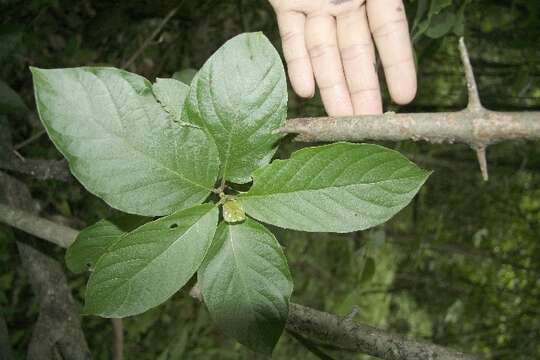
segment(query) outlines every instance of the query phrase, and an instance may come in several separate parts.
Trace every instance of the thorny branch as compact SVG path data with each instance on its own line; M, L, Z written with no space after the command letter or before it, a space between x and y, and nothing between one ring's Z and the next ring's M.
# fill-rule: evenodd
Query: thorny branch
M386 113L382 115L335 118L330 117L289 119L280 132L285 133L297 134L295 140L303 142L332 141L357 141L374 140L397 141L410 140L417 141L421 140L433 143L453 143L457 142L467 144L476 151L484 179L488 179L487 163L485 153L488 146L506 140L540 140L540 112L500 112L487 110L481 104L469 56L464 42L461 37L459 47L465 72L469 97L469 103L466 109L457 112L404 114Z
M287 325L287 329L306 337L312 337L322 342L328 343L345 350L361 352L387 360L402 360L411 359L426 360L436 358L442 360L466 360L475 358L456 351L435 345L406 339L398 335L355 322L348 318L343 318L327 313L291 303ZM69 246L75 239L77 231L69 227L38 218L33 215L23 211L15 211L11 207L0 204L0 221L24 231L40 237L45 240L51 241L50 237L40 235L36 233L32 223L39 220L44 227L43 232L49 234L54 233L57 237L56 244L65 247ZM202 297L199 289L196 285L190 292L191 296L202 301ZM5 216L6 212L17 215L15 216Z

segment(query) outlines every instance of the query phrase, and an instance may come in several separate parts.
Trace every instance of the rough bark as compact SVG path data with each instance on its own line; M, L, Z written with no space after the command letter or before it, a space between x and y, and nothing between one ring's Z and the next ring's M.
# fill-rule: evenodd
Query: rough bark
M23 174L29 175L39 180L47 180L52 179L66 182L70 180L71 178L66 160L25 159L21 159L10 153L7 157L0 157L0 169L7 170Z
M63 160L29 159L24 159L17 151L33 141L46 132L41 132L17 145L13 146L11 131L9 126L6 120L0 117L0 169L5 170L12 171L32 176L40 180L45 180L54 179L62 181L69 181L71 178L67 164L67 161Z
M472 356L440 346L408 339L401 336L344 318L296 304L291 304L287 324L287 329L294 332L344 350L360 352L386 360L408 360L412 359L419 360L471 360L476 358Z
M361 141L369 140L384 141L421 140L433 143L465 143L472 147L487 146L505 140L535 140L540 139L540 112L497 112L486 110L478 112L473 112L467 109L459 112L443 113L425 113L405 114L387 113L383 115L373 115L353 117L333 118L329 117L289 119L280 132L299 134L295 137L296 141L306 142Z

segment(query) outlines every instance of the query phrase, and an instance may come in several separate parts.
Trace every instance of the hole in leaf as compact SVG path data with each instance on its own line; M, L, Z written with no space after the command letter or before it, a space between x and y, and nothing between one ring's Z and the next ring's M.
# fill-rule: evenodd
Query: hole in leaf
M174 229L178 227L178 224L174 223L170 225L169 228L170 229Z

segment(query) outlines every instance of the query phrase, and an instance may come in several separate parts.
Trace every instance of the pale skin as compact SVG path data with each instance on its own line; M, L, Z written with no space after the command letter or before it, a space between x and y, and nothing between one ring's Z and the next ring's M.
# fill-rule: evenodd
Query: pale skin
M330 116L344 116L374 114L381 114L383 109L379 81L377 74L375 46L381 60L390 94L395 103L406 104L413 100L417 89L415 65L404 6L402 0L269 0L276 13L291 85L299 96L307 98L313 97L317 83L325 109Z

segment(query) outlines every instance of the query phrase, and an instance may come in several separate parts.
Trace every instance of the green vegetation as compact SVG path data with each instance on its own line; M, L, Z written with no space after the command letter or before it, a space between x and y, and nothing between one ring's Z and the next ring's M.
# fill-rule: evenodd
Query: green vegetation
M434 173L411 204L383 226L349 234L306 233L269 226L287 255L294 286L292 301L345 316L358 307L357 320L420 339L484 355L488 359L534 359L540 356L539 334L540 265L540 145L516 141L489 148L490 182L482 182L473 153L463 146L414 143L386 144ZM417 0L406 3L414 39L419 73L419 95L413 104L401 108L386 102L388 111L417 112L456 110L465 106L467 94L459 58L456 34L465 34L485 107L492 109L522 111L540 109L540 49L538 43L540 6L533 1L425 1ZM65 68L83 65L124 67L177 2L75 2L42 0L26 2L12 0L1 3L0 42L0 160L7 156L6 143L20 144L43 130L39 122L29 109L34 109L32 79L27 67ZM155 80L170 77L188 82L194 76L192 69L203 69L195 81L202 89L209 74L202 65L225 41L242 32L263 31L275 47L280 47L274 15L267 3L240 1L184 2L158 35L126 68L145 77L124 73L143 99L148 86L175 121L184 122L181 110L167 100L188 94L169 80ZM126 359L249 359L264 358L239 345L212 322L208 310L181 290L160 306L124 320ZM68 251L69 283L78 302L84 304L86 276L74 273L94 268L101 253L99 236L118 235L147 221L146 217L125 220L98 197L86 191L78 182L43 181L11 171L29 186L43 216L80 229L106 218L114 220L87 227L98 235L93 257L85 263ZM27 240L63 262L64 251L0 224L0 305L17 359L24 357L39 308L19 259L14 239ZM180 196L158 204L136 195L130 201L113 195L123 181L137 181L134 172L124 179L109 170L80 171L80 180L103 171L116 183L101 194L111 194L105 201L127 211L144 204L140 215L168 215L185 202ZM209 147L204 156L221 160L208 163L210 175L194 172L211 189L218 174L240 183L247 175L238 164L245 154L239 149L223 167L225 152ZM87 315L82 323L95 359L110 359L112 328L109 320ZM41 136L17 150L23 157L57 159L63 157L45 135ZM286 332L273 351L276 359L317 359ZM287 118L323 114L319 99L304 101L290 94ZM268 215L249 202L249 193L257 191L258 182L274 182L263 170L257 170L254 186L238 204L256 219ZM280 160L266 168L285 165L300 146L286 138L276 155ZM218 227L219 238L233 236L240 238L258 226L250 220L236 235L226 224ZM270 146L262 149L257 160L248 163L249 173L267 162L274 149ZM278 102L263 122L284 116L284 103ZM365 356L324 349L336 358L361 359ZM156 130L162 147L171 142L168 133ZM201 202L208 192L191 192L193 205ZM269 231L259 231L260 240L276 244ZM143 139L148 129L137 127L133 140ZM192 155L184 152L187 166L198 166ZM298 151L292 158L321 149L316 147ZM263 219L279 227L287 219ZM188 111L197 115L197 104L190 100ZM197 139L198 129L191 127L189 139ZM185 190L183 178L170 181ZM306 222L290 227L309 231ZM166 118L158 116L152 118L157 127ZM70 111L82 111L81 103L74 103ZM184 227L173 230L181 239ZM219 252L227 262L227 248ZM123 149L117 153L127 157L131 154ZM171 294L163 287L163 300ZM172 193L171 186L159 191ZM211 262L203 267L212 272ZM112 70L102 67L98 74ZM192 279L184 289L195 285Z

